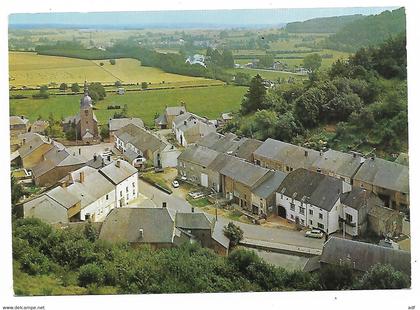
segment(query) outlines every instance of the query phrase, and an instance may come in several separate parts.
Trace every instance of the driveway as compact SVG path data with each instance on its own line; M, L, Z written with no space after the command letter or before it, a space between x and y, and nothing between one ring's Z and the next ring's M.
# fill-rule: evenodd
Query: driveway
M235 222L236 225L240 226L244 233L244 238L254 240L261 240L276 243L305 247L316 249L322 249L324 239L318 239L306 238L303 231L300 232L281 228L275 228L263 227L258 225L241 223L242 222ZM154 201L157 206L161 206L163 202L167 202L167 207L175 211L182 212L191 212L192 206L183 198L177 195L169 195L163 192L149 184L139 179L139 191L145 196ZM219 216L218 219L223 225L227 225L231 220ZM195 212L203 212L199 208L195 208ZM214 218L214 216L208 214L208 217Z

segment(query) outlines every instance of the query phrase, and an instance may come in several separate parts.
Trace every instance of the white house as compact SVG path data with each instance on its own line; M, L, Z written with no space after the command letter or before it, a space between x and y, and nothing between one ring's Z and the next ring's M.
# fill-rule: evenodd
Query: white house
M180 145L185 146L197 142L198 140L212 132L216 132L216 122L211 121L205 118L199 116L190 112L186 112L176 117L173 121L172 128L176 138Z
M340 196L344 193L351 191L351 185L338 179L300 168L289 173L279 187L279 191L276 195L276 203L279 215L302 226L306 226L312 228L318 228L329 234L340 230L339 217L342 212L341 207Z
M138 194L138 170L126 161L118 160L98 170L100 174L101 174L114 185L115 189L114 197L115 197L114 201L115 207L122 207L128 204L132 200L137 198Z

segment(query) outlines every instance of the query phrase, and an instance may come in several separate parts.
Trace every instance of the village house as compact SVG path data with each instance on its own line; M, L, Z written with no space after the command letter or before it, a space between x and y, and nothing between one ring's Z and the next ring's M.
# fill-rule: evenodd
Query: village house
M276 201L276 193L286 176L286 174L280 171L276 171L272 174L264 181L258 186L252 189L252 209L258 214L263 214L267 216L274 214L277 214Z
M60 186L58 186L39 196L21 203L16 206L18 217L27 218L38 218L48 223L62 223L75 222L80 220L81 204L81 200Z
M53 185L62 178L70 172L80 168L86 164L87 160L86 158L79 154L69 152L65 147L57 143L47 152L42 156L42 160L38 164L31 168L32 172L32 175L35 185L40 186L49 186Z
M388 208L381 206L374 206L369 209L368 214L368 227L369 231L375 234L380 237L392 237L399 236L403 231L403 214L393 209Z
M172 129L173 120L178 116L187 112L185 104L181 106L170 107L166 107L164 113L157 118L155 120L155 124L157 128L164 129Z
M80 110L77 115L68 117L63 120L62 125L64 132L68 132L75 129L76 136L76 140L81 140L86 143L91 143L100 140L98 126L98 122L95 114L93 110L92 100L88 93L87 83L85 81L84 90L84 95L80 101Z
M205 60L205 56L204 55L196 54L192 56L190 56L186 59L185 63L187 63L191 65L197 64L201 66L206 68Z
M131 163L138 158L144 158L150 161L156 167L165 167L164 162L164 151L169 146L153 133L133 124L128 124L120 129L114 134L115 138L115 148L122 153L123 156Z
M49 122L48 121L40 120L36 120L31 126L30 131L31 133L35 133L44 134L46 129L48 128L49 124Z
M185 147L186 146L196 142L203 137L212 132L216 132L216 127L215 123L207 119L194 114L189 112L187 112L178 116L173 120L172 125L172 129L179 144Z
M233 119L232 113L221 113L221 115L219 119L218 118L218 123L217 123L219 127L222 127L223 126L228 122Z
M193 145L184 150L178 157L178 165L177 167L179 176L184 177L189 181L193 183L198 184L204 187L208 187L214 185L216 181L218 184L218 175L216 180L209 179L208 167L214 160L219 154L219 153L215 151L199 145Z
M354 188L349 192L343 193L340 197L341 206L342 210L339 216L340 228L344 233L354 237L362 235L370 228L368 219L368 215L372 209L382 209L383 202L373 193L363 189L358 188Z
M330 234L339 230L340 200L340 195L351 190L350 185L338 179L327 176L301 168L288 174L280 186L280 190L276 195L276 202L279 216L283 217L303 227L318 228L324 231L325 233Z
M146 244L154 249L169 248L175 247L185 242L191 242L191 238L188 234L184 233L175 227L175 213L165 207L159 208L132 207L113 209L106 218L99 233L99 239L111 242L126 242L135 247L141 245Z
M138 170L126 161L118 160L98 170L98 172L102 175L115 186L115 207L122 207L126 205L131 201L137 198L138 194Z
M30 124L29 119L23 116L11 116L9 117L10 135L13 139L14 138L18 137L20 134L28 132L30 128Z
M319 152L314 150L294 145L269 138L257 148L253 154L254 160L256 164L266 168L272 169L288 173L299 168L303 168L310 169L319 158L320 156Z
M409 252L394 249L389 247L385 247L369 243L361 242L335 237L330 237L324 245L321 256L319 257L320 267L322 268L327 265L331 265L338 266L346 264L352 267L355 271L360 273L368 271L370 268L377 264L389 264L396 270L409 275L411 274L411 256Z
M392 162L380 158L372 157L365 160L353 178L353 182L354 186L366 189L375 193L384 201L385 207L389 207L401 211L406 212L409 207L409 167L407 166Z
M88 166L85 166L69 173L59 181L59 185L43 193L39 196L23 202L18 205L19 213L21 217L37 217L49 223L65 223L89 220L93 222L101 222L112 209L124 206L130 201L136 198L138 192L137 177L137 170L124 161L117 161L110 164L103 168L98 170Z
M232 157L229 161L224 164L220 170L222 191L225 197L242 208L255 214L259 214L258 206L253 206L252 201L252 190L258 186L274 173L274 172L245 161L239 158Z
M141 128L144 128L144 124L142 120L139 118L122 118L114 119L110 118L108 123L109 133L110 142L113 143L115 142L115 138L114 136L117 131L126 126L129 124L132 124L137 126Z
M60 148L65 148L60 144L47 137L37 134L27 134L22 139L22 145L18 150L22 165L26 169L30 169L38 164L42 161L45 154L56 146Z
M309 167L309 169L323 174L338 178L350 184L352 183L354 176L366 158L357 153L350 154L329 149L325 152L321 151L319 153L319 158L314 162L312 167Z

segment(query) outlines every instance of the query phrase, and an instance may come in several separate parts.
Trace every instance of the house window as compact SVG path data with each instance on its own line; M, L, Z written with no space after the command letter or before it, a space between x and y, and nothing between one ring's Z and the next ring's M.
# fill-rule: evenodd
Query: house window
M323 229L324 229L324 225L320 223L317 224L318 228Z
M291 215L291 219L293 220L294 219L294 215Z
M346 212L346 222L348 223L352 223L353 221L353 216L351 214L347 214Z
M303 207L299 207L299 213L303 215L304 213L304 208Z
M120 191L120 197L122 197L122 191Z
M310 219L310 225L314 224L313 223L312 219L311 221Z
M295 204L294 203L290 203L290 209L291 211L295 211Z
M310 216L311 215L313 215L313 210L311 208L309 211Z
M135 182L132 182L132 187L135 188Z
M304 220L302 219L300 219L300 224L303 225L304 225Z
M128 185L126 188L126 192L128 193L129 189L128 190Z
M321 213L319 213L319 219L323 219L323 214Z
M107 193L106 198L107 201L109 199L109 195Z

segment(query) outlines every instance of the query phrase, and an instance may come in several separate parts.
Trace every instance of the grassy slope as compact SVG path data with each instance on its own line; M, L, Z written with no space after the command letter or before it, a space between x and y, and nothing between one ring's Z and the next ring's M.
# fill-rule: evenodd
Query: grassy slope
M223 112L237 110L240 106L241 100L246 91L246 87L230 86L217 86L213 87L183 89L163 90L136 92L129 92L122 96L114 94L108 94L105 100L99 102L97 105L98 110L95 111L100 123L106 123L115 110L107 110L106 106L118 104L122 106L127 103L130 116L134 116L142 118L148 126L152 126L155 113L160 113L164 110L165 106L179 105L181 101L185 102L189 111L211 118L216 118ZM55 117L58 118L76 114L79 109L79 104L80 96L68 95L70 96L52 96L48 99L34 99L10 100L11 107L17 115L26 115L32 121L36 120L39 114L46 119L51 111Z

